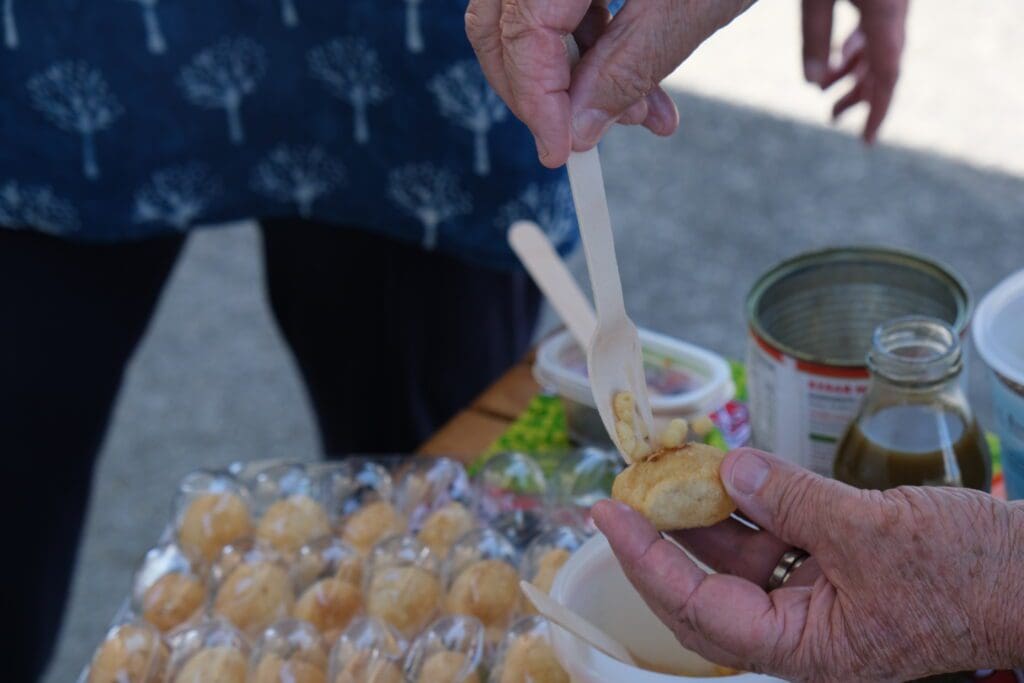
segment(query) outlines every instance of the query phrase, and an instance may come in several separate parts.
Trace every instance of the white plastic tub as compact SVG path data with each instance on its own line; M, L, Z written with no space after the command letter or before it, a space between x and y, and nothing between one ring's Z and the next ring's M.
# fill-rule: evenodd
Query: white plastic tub
M641 329L640 334L651 404L657 428L661 429L673 418L680 417L690 420L711 414L726 405L735 395L729 364L719 355L695 345L664 335ZM565 331L548 339L539 347L533 370L536 380L548 390L559 395L564 403L569 436L577 443L598 446L611 446L611 442L598 415L587 375L585 351L578 346L569 332Z
M551 596L601 628L624 645L638 658L664 670L692 672L692 677L656 673L622 663L598 651L565 630L555 626L551 629L552 644L557 658L574 683L691 683L703 681L707 683L766 683L781 680L758 674L717 675L718 667L680 645L672 633L650 610L625 576L606 539L599 533L577 550L559 572L551 590Z
M1024 499L1024 269L1007 278L988 294L977 309L973 324L973 335L976 348L990 371L990 380L993 393L993 407L1002 448L1002 461L1008 499Z

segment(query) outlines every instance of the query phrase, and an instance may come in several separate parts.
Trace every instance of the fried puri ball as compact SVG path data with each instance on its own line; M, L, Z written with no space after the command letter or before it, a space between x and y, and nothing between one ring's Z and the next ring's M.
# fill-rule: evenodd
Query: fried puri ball
M191 555L209 562L215 559L223 546L248 536L251 532L251 520L248 508L243 500L236 494L228 492L201 494L191 501L182 517L179 529L179 543L184 550Z
M439 580L432 572L417 566L411 565L398 567L387 567L375 572L367 591L367 612L392 626L405 636L410 636L423 629L439 609L442 599L442 588Z
M537 570L531 581L535 586L546 593L549 593L558 572L571 556L570 552L562 548L553 548L542 555L538 562Z
M256 534L258 539L267 543L276 550L287 555L293 554L310 541L330 533L330 523L327 513L319 503L304 495L296 495L277 501L269 507L260 522Z
M347 582L355 586L360 586L362 582L362 565L365 558L354 549L342 548L340 540L332 538L324 538L321 543L302 548L292 565L292 575L298 586L307 586L319 578L326 577L333 564L334 578Z
M285 616L291 611L294 600L292 589L287 573L280 567L270 562L257 562L250 564L243 564L234 569L217 591L213 609L214 613L225 618L239 629L250 633L262 630L278 619Z
M247 661L243 653L233 647L217 646L202 649L190 658L174 678L173 683L245 683L247 672Z
M447 613L468 615L477 618L490 632L497 628L503 628L520 607L519 575L515 569L503 561L495 559L477 561L463 569L452 584L446 600Z
M286 660L274 653L267 653L260 660L249 683L325 683L326 677L323 668L307 661L294 658Z
M403 515L392 505L386 501L379 500L365 506L353 514L346 523L342 535L342 539L364 554L368 553L377 542L390 535L401 534L405 532L407 522Z
M358 614L362 607L362 598L359 590L351 584L335 578L327 578L319 581L308 587L295 604L292 616L309 622L324 636L325 642L333 643L342 630L347 627L352 618Z
M424 522L417 536L418 540L425 545L438 556L443 558L457 539L475 527L475 522L471 513L460 503L452 501L431 513Z
M543 554L538 561L536 572L530 581L536 587L546 593L550 593L551 588L558 572L571 556L570 552L562 548L552 548ZM538 614L537 610L530 601L526 600L523 604L525 612L529 614Z
M354 586L361 586L363 577L363 558L356 556L342 559L339 563L334 578L348 583Z
M99 647L92 661L89 672L88 683L148 683L163 672L168 658L168 650L156 632L148 627L128 624L120 627Z
M459 675L466 662L466 654L454 651L442 650L429 655L424 662L415 683L479 683L479 676L474 670L463 676Z
M358 652L348 661L344 667L335 677L332 683L404 683L403 673L397 664L380 657L375 657L369 652Z
M569 677L559 663L550 645L542 635L534 633L522 635L513 639L506 652L499 683L569 683Z
M727 518L736 508L721 482L719 470L725 454L717 448L699 443L690 443L678 448L660 450L644 461L630 465L617 476L613 484L612 496L643 514L660 531L710 526Z
M201 610L206 599L206 590L201 580L195 576L178 573L169 573L157 580L145 591L142 601L142 611L144 619L162 631L168 631L184 623Z

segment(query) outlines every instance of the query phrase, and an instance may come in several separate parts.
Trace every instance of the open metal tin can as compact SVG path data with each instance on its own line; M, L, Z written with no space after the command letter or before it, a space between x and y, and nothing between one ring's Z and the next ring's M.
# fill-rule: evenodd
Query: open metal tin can
M748 385L754 444L828 477L832 475L837 443L856 414L870 376L865 362L875 328L885 321L905 315L925 315L945 320L963 337L971 317L971 296L963 280L946 266L910 253L880 248L856 247L827 249L803 254L778 264L757 281L749 293L746 306L749 328Z

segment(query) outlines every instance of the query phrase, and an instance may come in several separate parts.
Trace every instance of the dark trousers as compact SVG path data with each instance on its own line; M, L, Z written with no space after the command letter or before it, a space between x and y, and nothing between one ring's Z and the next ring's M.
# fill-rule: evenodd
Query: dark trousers
M24 231L0 230L0 460L3 464L4 592L13 610L5 613L16 642L5 645L7 680L36 680L44 669L58 631L72 573L94 465L126 365L146 329L161 292L185 240L181 235L117 245L78 244ZM355 230L305 223L269 221L261 226L269 299L276 321L296 358L316 412L325 454L409 452L527 350L539 309L539 294L524 274L492 271Z

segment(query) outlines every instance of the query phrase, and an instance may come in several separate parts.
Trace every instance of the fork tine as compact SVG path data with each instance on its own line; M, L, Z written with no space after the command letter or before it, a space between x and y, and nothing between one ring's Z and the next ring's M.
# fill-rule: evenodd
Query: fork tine
M629 377L638 412L647 429L648 434L652 444L656 443L656 439L653 416L646 384L646 376L644 371L642 354L638 349L630 364Z

